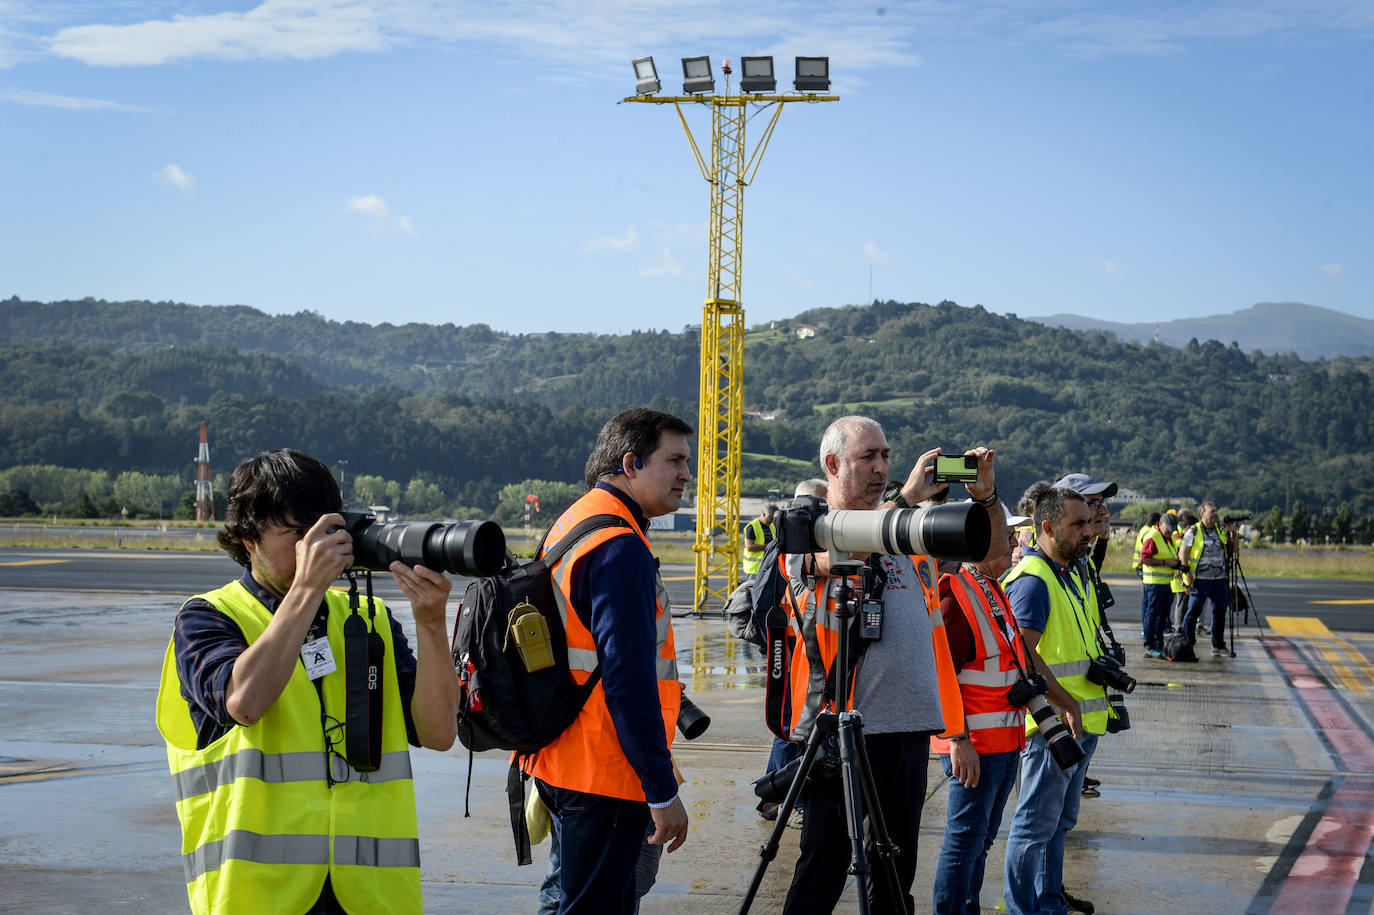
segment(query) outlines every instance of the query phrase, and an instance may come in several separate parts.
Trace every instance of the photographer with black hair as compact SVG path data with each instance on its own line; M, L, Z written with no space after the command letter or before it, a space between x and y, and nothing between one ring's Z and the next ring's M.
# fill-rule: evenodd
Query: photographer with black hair
M343 527L339 486L326 465L298 451L278 449L241 462L229 479L227 519L218 542L246 570L239 580L189 600L177 615L157 701L157 723L167 745L182 832L183 865L193 912L270 911L285 913L363 911L419 912L422 907L417 819L407 743L445 751L455 741L458 686L449 651L446 611L450 582L440 573L394 561L390 568L415 613L418 658L381 600L329 588L354 561L352 536ZM364 628L362 662L355 664L346 625L361 619ZM354 690L360 685L364 699L360 718Z

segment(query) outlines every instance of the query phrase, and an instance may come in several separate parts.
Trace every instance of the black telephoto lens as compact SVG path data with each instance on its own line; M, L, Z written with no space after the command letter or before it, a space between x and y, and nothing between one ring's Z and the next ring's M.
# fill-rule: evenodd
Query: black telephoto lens
M684 694L681 698L680 710L676 723L678 729L685 739L694 740L707 730L711 722L711 717Z
M1037 724L1057 765L1063 770L1069 769L1085 758L1086 754L1067 727L1061 722L1053 709L1043 697L1037 696L1030 701L1027 707Z
M1108 695L1109 716L1106 726L1107 733L1117 733L1130 729L1129 715L1122 694L1113 693Z
M380 523L352 520L358 513L345 513L346 523L353 536L354 568L381 572L389 568L391 562L398 560L410 566L422 565L432 570L474 577L495 575L505 562L506 551L504 535L499 525L491 521L466 520L446 524L425 522L390 522Z
M779 803L783 801L802 764L803 757L797 757L782 768L769 772L754 781L754 793L763 801L775 802Z

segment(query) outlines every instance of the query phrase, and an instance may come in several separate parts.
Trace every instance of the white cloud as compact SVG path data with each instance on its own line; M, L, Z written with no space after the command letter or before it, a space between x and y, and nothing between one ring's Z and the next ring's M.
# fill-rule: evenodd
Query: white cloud
M640 275L646 278L662 276L683 276L683 269L681 263L676 260L666 246L661 249L660 255L652 262L640 268Z
M417 234L409 217L391 213L388 206L381 197L374 195L360 195L348 199L345 204L346 209L372 218L374 231L383 232L393 228L413 236Z
M594 253L607 250L620 252L630 249L636 246L638 242L638 235L634 226L630 226L622 237L610 235L596 237L587 242L584 250L588 253Z
M58 108L77 111L94 110L108 110L138 112L145 112L150 110L142 107L93 98L77 97L31 90L0 88L0 100L23 105Z
M866 241L863 246L863 252L866 259L870 264L879 265L886 265L890 263L890 259L887 253L879 248L873 241Z
M1317 267L1317 273L1326 278L1335 281L1342 281L1346 278L1344 271L1340 264L1330 263Z
M175 164L168 164L157 173L159 180L171 187L183 192L189 192L195 189L196 183L195 179Z

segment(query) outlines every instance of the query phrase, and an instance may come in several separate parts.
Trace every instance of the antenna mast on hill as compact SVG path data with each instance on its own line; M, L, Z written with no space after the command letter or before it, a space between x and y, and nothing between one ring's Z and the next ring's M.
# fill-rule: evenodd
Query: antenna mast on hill
M741 441L744 313L740 298L742 254L742 197L744 187L752 182L785 103L838 101L838 96L815 94L829 90L828 58L796 57L795 94L777 95L772 57L742 57L740 95L729 95L730 61L724 62L725 94L716 96L708 56L683 58L684 96L655 96L661 87L652 56L634 61L637 94L622 101L675 105L703 178L710 184L710 233L707 293L702 319L699 404L694 609L699 613L710 598L724 605L741 572L740 547ZM682 111L683 102L710 106L712 113L712 144L709 168ZM753 152L746 157L745 127L746 109L751 105L758 110L777 106Z
M214 521L213 496L206 421L200 421L200 437L198 453L195 463L197 467L196 490L196 521Z

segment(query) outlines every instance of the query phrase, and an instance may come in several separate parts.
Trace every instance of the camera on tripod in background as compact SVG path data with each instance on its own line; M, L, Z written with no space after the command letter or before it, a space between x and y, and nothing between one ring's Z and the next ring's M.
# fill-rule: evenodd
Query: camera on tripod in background
M1086 754L1068 729L1043 696L1048 690L1047 681L1038 672L1024 675L1008 689L1006 695L1009 703L1016 707L1026 708L1035 721L1050 750L1052 757L1061 769L1068 769L1082 760Z

